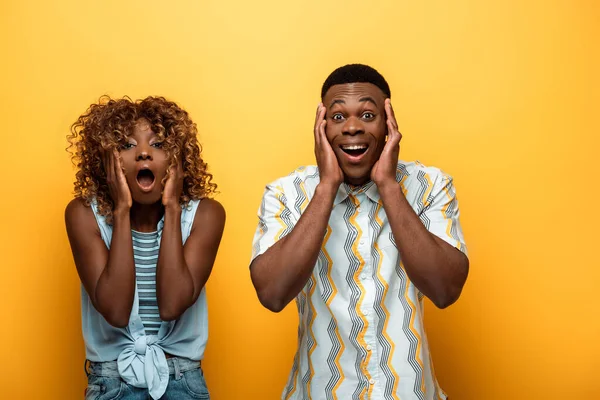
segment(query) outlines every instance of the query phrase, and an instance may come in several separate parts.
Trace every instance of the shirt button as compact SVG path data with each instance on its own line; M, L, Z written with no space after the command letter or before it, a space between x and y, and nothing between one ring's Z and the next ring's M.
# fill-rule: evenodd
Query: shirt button
M365 316L369 315L369 310L365 310L364 313Z
M361 207L358 207L357 210L359 213L361 211Z
M366 279L366 275L365 274L361 274L361 279L364 280Z
M369 381L370 384L373 385L375 384L375 381L372 377Z
M372 349L371 345L367 345L366 348L367 351L371 351ZM372 383L374 383L373 381Z
M360 245L363 245L364 244L364 240L361 240L360 243Z

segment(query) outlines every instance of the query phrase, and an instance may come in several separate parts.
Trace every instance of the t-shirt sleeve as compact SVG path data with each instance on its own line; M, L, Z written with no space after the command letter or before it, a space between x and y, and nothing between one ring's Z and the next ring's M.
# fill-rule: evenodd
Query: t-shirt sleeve
M258 225L253 239L252 256L252 261L257 257L265 252L278 241L287 235L294 227L297 221L297 218L287 205L287 199L282 187L275 184L271 184L266 187L258 213Z
M436 178L427 204L424 208L420 215L421 220L429 231L467 255L467 249L463 233L459 219L460 214L458 202L452 177L441 172Z

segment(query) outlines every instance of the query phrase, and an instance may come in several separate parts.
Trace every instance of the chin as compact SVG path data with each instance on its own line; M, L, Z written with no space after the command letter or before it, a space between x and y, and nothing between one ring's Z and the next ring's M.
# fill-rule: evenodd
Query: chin
M132 201L141 205L153 205L159 202L161 202L163 196L159 193L158 195L151 193L147 194L140 194L132 196Z
M344 177L344 182L354 186L359 186L364 184L371 180L370 175L371 169L360 168L360 171L354 168L349 171L343 169Z
M360 186L366 183L370 180L370 176L363 177L353 176L345 174L344 181L346 181L344 182L353 186Z

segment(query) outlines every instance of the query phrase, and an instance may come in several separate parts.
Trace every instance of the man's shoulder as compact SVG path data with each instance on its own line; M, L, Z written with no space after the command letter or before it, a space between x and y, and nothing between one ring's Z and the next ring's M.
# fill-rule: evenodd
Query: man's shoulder
M308 166L302 166L297 168L289 174L279 178L266 185L272 188L278 188L282 191L285 191L301 185L314 185L318 184L320 180L318 167L313 165Z
M412 183L416 183L422 180L433 182L441 178L451 178L444 171L437 167L426 165L417 160L412 162L403 161L399 161L397 165L397 179L399 182Z

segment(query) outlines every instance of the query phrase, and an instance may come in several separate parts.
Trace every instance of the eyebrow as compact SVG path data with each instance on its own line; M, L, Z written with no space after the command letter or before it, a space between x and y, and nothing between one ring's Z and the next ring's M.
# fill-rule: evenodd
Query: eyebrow
M377 108L377 104L376 102L372 97L368 96L367 96L359 99L359 102L370 102L374 104Z
M345 104L345 101L340 99L337 99L335 100L330 104L329 108L333 107L336 104Z
M359 99L359 102L370 102L374 104L377 108L377 104L376 102L372 97L368 96L367 96ZM345 101L341 99L336 99L330 104L329 108L333 107L336 104L345 104Z

